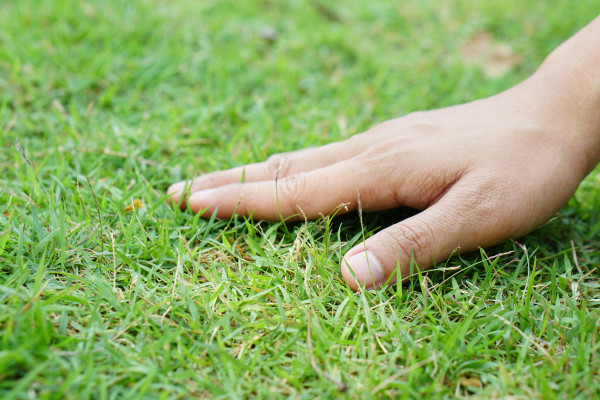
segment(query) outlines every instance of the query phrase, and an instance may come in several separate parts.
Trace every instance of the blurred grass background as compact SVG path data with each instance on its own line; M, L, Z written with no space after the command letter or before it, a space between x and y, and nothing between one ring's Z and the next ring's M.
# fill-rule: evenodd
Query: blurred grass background
M340 255L361 237L360 225L351 217L286 226L234 219L227 221L206 220L172 209L163 202L167 184L204 172L261 160L270 154L343 139L376 123L417 110L438 108L494 94L528 77L550 51L598 14L596 1L508 1L471 3L435 0L416 2L237 1L135 0L131 1L5 0L0 3L0 239L0 392L4 398L118 398L261 397L438 398L442 397L527 398L589 398L599 394L598 360L600 185L597 172L591 174L571 202L545 227L520 241L448 261L434 273L380 293L350 293L338 273ZM460 52L466 42L482 31L523 58L506 73L491 79L480 65L466 63ZM398 216L385 213L367 217L366 235ZM136 199L145 206L132 212L126 209Z

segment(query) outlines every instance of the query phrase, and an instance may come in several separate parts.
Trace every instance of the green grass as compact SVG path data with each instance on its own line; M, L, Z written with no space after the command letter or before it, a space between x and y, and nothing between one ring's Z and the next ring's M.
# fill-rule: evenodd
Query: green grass
M351 293L338 272L340 256L364 235L356 216L287 225L234 218L228 221L201 218L166 206L164 192L169 183L204 172L264 159L269 154L340 140L381 121L416 110L446 106L497 93L527 77L551 50L598 13L595 1L509 1L480 3L439 0L404 2L351 0L336 8L333 2L287 1L77 1L7 0L0 3L0 318L0 396L4 399L55 398L354 398L591 398L600 395L600 282L600 184L598 171L590 175L572 200L548 225L520 240L445 261L433 272L382 292ZM524 56L524 62L501 78L488 79L478 67L463 64L459 46L478 31L488 31ZM395 212L365 216L365 236L396 219ZM138 198L145 206L130 213L125 208ZM275 41L260 37L266 27L276 31ZM31 166L18 148L18 139Z

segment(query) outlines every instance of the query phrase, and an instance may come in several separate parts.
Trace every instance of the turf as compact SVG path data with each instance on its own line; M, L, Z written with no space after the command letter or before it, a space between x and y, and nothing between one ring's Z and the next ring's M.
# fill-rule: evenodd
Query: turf
M401 2L350 0L340 4L323 1L140 0L122 1L21 0L0 2L0 351L0 397L5 399L226 398L592 398L600 395L600 281L600 174L593 172L566 207L537 232L495 248L442 261L431 274L416 274L407 286L354 294L343 283L338 268L341 255L360 239L397 219L400 213L365 215L363 229L356 215L288 225L235 218L225 221L195 216L166 205L164 192L169 183L204 172L260 160L271 154L346 138L378 122L416 110L441 107L497 93L527 77L553 48L590 20L598 10L593 0L541 2L537 1L468 2L440 0ZM461 60L461 45L478 32L490 32L497 42L506 43L525 60L500 77L489 78L480 67Z

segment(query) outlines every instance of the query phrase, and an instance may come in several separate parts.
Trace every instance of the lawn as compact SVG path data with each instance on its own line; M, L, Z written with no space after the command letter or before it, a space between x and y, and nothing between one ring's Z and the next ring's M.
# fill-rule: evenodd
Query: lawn
M194 1L120 0L5 0L0 3L0 393L1 399L256 398L586 398L600 397L600 169L589 175L572 200L542 228L524 238L441 262L431 274L417 274L406 286L396 285L379 292L352 293L338 272L341 255L364 237L412 212L403 210L365 215L363 225L355 214L304 223L268 223L240 218L221 220L180 211L165 202L168 184L205 172L262 160L273 153L333 142L362 131L376 123L417 110L437 108L492 95L528 77L551 50L599 13L596 0L523 1L465 2L457 0L328 2L324 0ZM503 72L490 72L486 55L469 54L469 42L484 36L489 48L510 53Z

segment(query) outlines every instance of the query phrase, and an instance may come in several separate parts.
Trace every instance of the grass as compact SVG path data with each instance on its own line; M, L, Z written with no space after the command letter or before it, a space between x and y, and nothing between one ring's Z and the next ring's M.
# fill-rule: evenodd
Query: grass
M237 218L227 221L201 218L166 206L164 192L169 183L203 172L264 159L269 154L340 140L379 122L414 110L441 107L496 93L524 79L554 47L589 21L598 10L594 1L514 1L471 3L435 0L419 2L349 1L339 8L328 2L262 0L257 2L207 1L104 0L92 2L24 0L0 2L0 280L0 396L5 399L96 398L467 398L587 398L600 396L600 284L597 277L600 260L600 184L598 170L590 175L572 200L546 226L522 239L443 262L432 274L418 275L405 287L355 294L344 285L338 270L341 255L361 238L394 221L398 213L367 214L363 233L355 215L300 224L265 223ZM479 31L487 31L525 57L523 63L494 80L460 59L460 45Z

